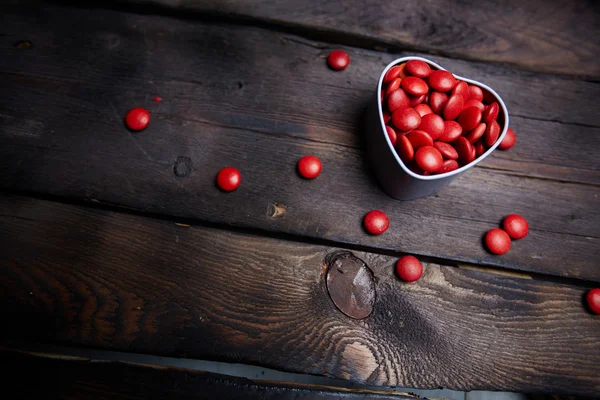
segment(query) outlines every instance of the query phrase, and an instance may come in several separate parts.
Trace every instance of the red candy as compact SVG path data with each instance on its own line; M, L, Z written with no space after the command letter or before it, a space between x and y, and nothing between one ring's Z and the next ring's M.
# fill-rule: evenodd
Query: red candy
M432 173L437 171L441 168L443 163L443 159L442 155L435 147L431 146L423 146L418 149L415 155L415 160L418 167L424 171Z
M397 141L397 135L394 129L389 126L386 126L387 133L390 140L392 144L392 146L395 146Z
M409 106L411 107L415 107L420 104L424 102L427 96L428 95L424 94L420 96L409 96L410 101Z
M452 142L456 140L461 136L463 132L462 128L458 122L454 121L444 121L445 128L444 133L437 139L445 142Z
M469 99L469 90L467 82L459 81L456 85L452 90L451 94L453 95L458 94L462 96L465 102Z
M491 147L497 140L500 134L500 127L497 121L492 121L492 122L488 124L484 134L484 139L486 146Z
M143 108L140 107L131 109L126 115L125 121L128 128L135 131L139 131L142 130L148 126L150 119L150 115L148 111Z
M493 228L486 233L485 237L485 241L486 245L490 252L499 255L504 254L509 251L511 245L511 241L509 236L506 232L501 229L497 228Z
M499 149L505 150L509 149L515 145L516 141L516 136L514 132L511 128L508 128L507 132L504 138L500 143L498 146Z
M484 143L480 140L474 144L474 147L476 151L476 157L479 157L485 153L486 149Z
M384 110L383 111L382 113L384 124L386 124L390 121L391 117L391 115L388 111Z
M452 95L448 100L443 110L443 116L445 120L452 120L456 119L464 108L464 99L462 95Z
M486 109L483 114L483 120L488 123L497 119L499 112L499 106L497 102L492 102Z
M153 98L153 101L158 103L159 102L163 101L162 100L162 98L157 96Z
M517 214L512 214L504 218L503 224L503 228L510 237L515 240L521 239L527 236L529 228L527 221L521 216Z
M436 140L444 133L445 127L444 121L439 115L431 113L426 115L421 118L421 122L418 129L426 132L430 135L433 140Z
M441 174L453 171L459 168L459 163L455 160L448 160L444 161L441 168L435 173L440 174Z
M478 101L482 103L484 96L482 89L477 86L473 85L469 85L468 90L469 88L469 99L473 99Z
M406 64L400 64L402 65L394 66L388 70L388 71L384 77L383 81L384 83L388 83L399 77L404 69Z
M395 111L399 109L403 109L408 108L410 104L410 100L408 96L403 89L399 88L390 94L387 100L388 105L388 109L393 113Z
M413 282L418 280L422 276L423 270L422 264L420 262L416 257L408 255L403 257L399 259L396 265L396 272L399 278L407 282Z
M420 114L421 117L425 116L425 115L433 113L433 112L430 107L426 104L419 104L414 107L416 111Z
M370 233L374 235L379 235L383 233L388 229L389 225L389 220L386 214L379 210L372 210L365 215L363 223L366 230Z
M421 121L421 117L417 111L413 108L405 108L396 110L392 115L392 121L395 126L402 131L410 131L416 129L420 125Z
M219 171L216 178L217 184L223 191L229 192L234 190L238 188L241 182L241 176L240 172L236 169L232 167L225 167Z
M474 160L476 155L475 150L471 143L464 137L459 137L456 142L455 147L459 156L459 161L464 165L468 164Z
M434 90L440 92L444 92L452 90L456 84L456 80L453 75L449 72L444 70L436 70L429 75L428 82L430 87Z
M433 146L433 140L430 135L423 131L419 130L413 130L406 135L406 138L410 141L415 151L421 147L426 146Z
M299 172L301 176L307 179L313 179L317 177L320 173L322 169L322 165L320 161L317 157L313 156L303 156L299 161L297 167Z
M385 91L384 97L388 99L389 95L399 88L400 88L401 82L401 78L396 78L398 79L393 80L388 86Z
M477 127L480 122L482 118L482 114L480 110L476 107L469 107L463 109L458 116L458 122L462 127L464 131L470 131Z
M594 288L589 291L586 295L586 300L589 310L595 314L600 314L600 288Z
M405 69L407 73L413 76L420 78L425 78L429 76L432 72L430 66L426 63L420 60L411 60L406 63L406 67Z
M429 101L429 105L430 105L433 112L439 115L441 115L445 106L448 101L448 97L445 93L437 92L432 92L430 95Z
M482 113L484 112L486 107L481 101L474 99L470 99L465 102L464 107L465 109L469 107L477 107Z
M483 136L486 129L486 123L482 123L478 125L473 129L466 134L465 137L472 144L474 144Z
M459 158L458 154L454 147L449 144L444 142L436 141L433 145L441 154L445 159L456 160Z
M396 149L402 161L406 164L413 160L414 156L414 148L412 144L406 136L400 135L397 140Z
M427 83L423 80L417 77L409 76L410 77L403 78L401 84L402 88L408 93L415 96L421 96L427 94L429 90Z
M346 68L350 63L350 59L349 55L345 52L341 50L333 50L329 55L327 59L328 64L332 69L337 70L342 70Z

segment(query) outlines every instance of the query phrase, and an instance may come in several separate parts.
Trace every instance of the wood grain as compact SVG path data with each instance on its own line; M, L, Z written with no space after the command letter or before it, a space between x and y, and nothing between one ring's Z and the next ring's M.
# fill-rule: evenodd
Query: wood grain
M340 248L303 244L194 226L189 227L143 217L19 197L1 197L0 239L4 245L0 250L0 314L4 323L2 337L152 354L248 363L290 371L326 375L370 384L415 387L443 387L466 390L488 388L519 391L551 391L556 393L589 394L600 391L600 325L597 317L586 311L581 302L587 287L508 277L426 263L423 277L415 284L402 284L393 274L394 257L352 250L374 272L377 297L371 315L363 320L350 319L337 309L326 293L324 260Z
M327 400L409 400L418 398L405 393L399 393L361 389L346 389L317 385L262 381L234 377L213 373L161 366L116 362L101 362L62 356L58 354L19 352L8 349L0 352L3 362L11 367L5 373L6 390L13 394L12 399L27 399L33 396L48 399L200 399L230 399L267 400L272 399L291 400L304 399ZM31 384L32 376L35 380L35 384Z
M345 44L389 49L393 51L408 49L440 54L457 58L508 63L535 70L599 78L600 67L596 60L600 55L600 45L596 39L600 36L600 8L597 3L584 0L522 1L514 0L498 3L481 2L473 0L450 3L442 0L428 1L376 2L365 0L353 2L351 6L343 2L261 0L249 2L238 0L104 0L96 3L106 6L117 4L132 4L157 5L189 15L190 11L222 15L249 23L262 23L275 28L299 33L316 39L331 40ZM160 7L153 12L165 12Z
M364 105L371 99L375 77L393 56L354 48L353 68L338 75L324 67L325 44L305 43L299 38L258 29L197 23L108 11L47 8L36 14L23 11L2 14L3 35L0 39L0 141L1 188L104 202L144 211L298 236L501 267L600 281L597 267L600 257L600 210L597 205L600 179L598 116L591 98L597 98L597 84L450 60L439 61L491 85L497 82L534 117L513 117L513 126L519 133L518 145L509 152L499 153L443 190L438 196L407 203L395 201L383 194L370 174L361 150L359 126ZM480 237L507 214L521 212L529 221L533 232L504 257L491 256L481 247ZM384 209L393 221L389 232L376 239L360 230L361 216L372 208ZM220 168L231 163L242 170L244 184L237 192L226 195L214 188L214 176ZM301 181L293 171L298 157L312 153L324 160L324 173L314 182ZM145 105L153 114L149 129L132 135L123 127L122 116L133 106ZM561 95L560 106L539 106L553 91ZM27 37L35 45L30 49L15 49L14 41ZM186 177L176 176L184 159ZM160 104L150 101L156 94L164 98ZM286 212L273 215L274 204ZM525 102L523 95L537 100ZM72 25L59 23L67 18Z

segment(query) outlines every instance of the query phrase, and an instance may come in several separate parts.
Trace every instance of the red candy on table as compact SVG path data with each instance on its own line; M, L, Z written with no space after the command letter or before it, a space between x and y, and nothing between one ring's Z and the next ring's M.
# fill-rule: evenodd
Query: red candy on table
M241 176L240 172L236 169L232 167L225 167L219 171L216 178L217 186L224 191L230 192L238 188L241 182Z
M412 161L414 157L414 148L412 144L407 137L403 135L399 135L397 139L396 150L402 161L406 164Z
M159 102L163 101L162 100L162 98L157 96L153 98L153 101L158 103Z
M405 71L409 74L416 77L421 78L425 78L429 76L432 72L431 68L426 62L419 60L411 60L406 63Z
M454 147L447 143L439 141L435 141L433 145L441 154L445 159L456 160L459 158L458 154Z
M484 123L480 123L480 124L466 134L465 137L472 144L474 144L479 141L484 134L484 133L486 129L486 124Z
M333 50L328 56L327 60L328 64L332 69L337 70L342 70L346 68L350 63L350 59L349 55L345 52L341 50Z
M366 214L363 221L365 229L370 233L374 235L379 235L383 233L388 229L389 225L389 220L386 214L379 210L372 210Z
M511 128L508 128L505 136L498 146L499 149L505 150L509 149L515 145L516 141L516 136L514 132Z
M146 109L139 107L131 109L126 115L125 121L128 128L135 131L139 131L142 130L148 126L150 119L150 114Z
M410 142L415 150L421 147L426 146L433 146L433 140L430 135L423 131L419 130L413 130L406 135L406 137Z
M441 168L443 163L443 159L442 155L435 147L431 146L423 146L418 149L415 154L415 160L418 167L427 172L432 173L437 171Z
M453 75L449 72L444 70L436 70L429 75L428 80L429 86L435 91L442 92L446 92L452 90L456 84L456 80Z
M497 228L493 228L486 233L485 238L485 242L487 247L489 251L495 254L500 255L504 254L510 250L511 245L511 241L509 236L506 232L501 229Z
M322 165L320 161L317 157L313 156L303 156L299 161L297 167L298 171L303 178L309 179L313 179L317 177L320 173L322 169Z
M443 134L437 139L444 142L453 142L461 136L463 132L462 128L458 122L454 121L444 121L445 128Z
M388 98L387 97L388 108L392 113L399 109L403 109L408 108L410 104L410 100L408 96L403 89L399 88L390 94Z
M417 111L413 108L406 108L402 109L397 109L392 115L392 121L393 125L402 131L410 131L416 129L420 125L421 121L421 117Z
M464 99L462 95L452 95L448 100L445 105L443 111L443 116L445 120L452 120L456 119L464 108Z
M449 160L444 161L441 168L435 173L437 174L441 174L453 171L459 168L459 165L457 161L449 159Z
M429 103L430 107L433 112L439 115L441 115L445 106L448 101L448 97L447 94L439 92L432 92L431 94L430 92Z
M476 107L469 107L463 109L458 116L457 122L463 127L463 131L467 132L473 130L480 123L482 118L482 114L480 110Z
M386 130L389 138L392 144L392 146L395 146L397 141L397 135L394 129L389 126L386 126Z
M512 214L504 218L503 224L503 229L512 239L516 240L524 238L528 233L529 228L528 223L523 217L517 214Z
M407 282L413 282L418 280L422 276L423 270L422 264L420 262L416 257L408 255L409 256L404 256L397 261L396 266L396 272L399 278Z
M595 288L590 290L589 290L586 295L586 300L589 310L595 314L599 314L600 316L600 288Z
M402 88L408 93L414 96L421 96L427 94L429 90L429 88L426 82L420 78L412 76L407 77L402 79L401 84Z
M439 115L431 113L421 117L421 122L417 129L427 132L433 140L437 140L444 132L445 128L444 120Z

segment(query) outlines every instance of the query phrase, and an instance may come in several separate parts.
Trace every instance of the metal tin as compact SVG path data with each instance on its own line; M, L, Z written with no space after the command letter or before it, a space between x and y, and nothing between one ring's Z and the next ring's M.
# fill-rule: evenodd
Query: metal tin
M373 169L380 185L388 195L400 200L410 200L433 195L449 183L456 177L474 166L491 154L505 137L509 124L508 112L502 99L494 90L480 82L454 75L458 79L479 87L493 96L500 106L498 121L501 127L501 133L495 144L473 162L456 170L444 174L424 176L416 174L405 165L396 152L387 134L382 114L382 107L380 93L383 83L383 79L388 70L394 66L410 60L420 60L425 62L436 69L445 69L430 60L419 57L404 57L391 62L383 71L380 76L374 100L370 103L366 111L365 128L367 151Z

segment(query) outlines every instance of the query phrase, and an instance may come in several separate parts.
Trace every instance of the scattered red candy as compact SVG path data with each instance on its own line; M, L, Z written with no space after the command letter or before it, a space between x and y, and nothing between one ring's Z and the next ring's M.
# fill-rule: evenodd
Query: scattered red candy
M524 238L528 233L529 228L528 223L523 217L517 214L513 214L506 216L503 222L503 228L505 231L511 238L516 240Z
M157 96L158 97L154 97L153 100L155 102L161 102L162 100L162 98Z
M407 255L399 259L396 265L396 272L399 278L407 282L412 282L416 281L421 278L423 272L423 268L421 262L417 258L413 256Z
M386 214L379 210L372 210L365 215L364 220L364 226L366 230L370 233L374 235L379 235L383 233L388 229L389 225L389 220Z
M511 241L509 236L506 232L501 229L497 228L493 228L486 233L485 237L485 241L486 245L490 252L499 255L504 254L509 251L511 245Z
M241 175L239 171L235 168L231 167L226 167L221 169L217 175L216 181L218 186L224 191L230 192L238 188L241 182Z
M516 142L516 136L514 132L511 128L508 128L507 132L504 138L500 143L498 146L498 148L503 150L507 150L514 146Z
M138 131L142 130L148 126L150 119L150 115L148 111L144 108L138 107L139 108L134 108L129 111L126 116L125 119L126 124L131 130Z
M342 70L346 68L350 63L350 59L349 55L345 52L341 50L333 50L329 55L327 59L328 64L332 69L337 70Z
M591 311L595 314L600 314L600 288L594 288L587 292L586 298L587 304L590 310Z
M303 156L299 161L297 167L299 172L301 176L307 179L313 179L317 177L320 173L322 169L322 165L320 161L317 157L313 156Z

